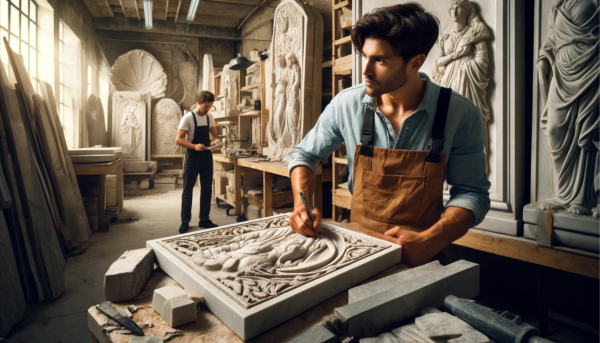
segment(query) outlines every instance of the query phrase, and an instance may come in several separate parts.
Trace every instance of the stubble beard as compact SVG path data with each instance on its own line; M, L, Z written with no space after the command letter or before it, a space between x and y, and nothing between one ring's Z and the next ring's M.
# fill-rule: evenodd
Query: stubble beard
M399 71L394 75L390 77L382 83L380 84L375 80L377 88L366 87L366 93L371 97L378 97L384 94L389 93L404 86L407 82L407 76L404 62ZM364 76L367 80L371 80L368 76Z

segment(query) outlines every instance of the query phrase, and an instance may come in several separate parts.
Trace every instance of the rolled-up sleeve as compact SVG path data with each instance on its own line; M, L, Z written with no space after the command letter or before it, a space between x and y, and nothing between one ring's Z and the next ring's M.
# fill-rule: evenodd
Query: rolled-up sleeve
M294 151L291 156L288 165L288 169L290 176L293 169L299 166L304 166L310 168L316 176L317 166L319 162L325 162L333 152L344 140L338 124L336 107L337 103L335 97L326 108L319 118L313 129L309 131L302 141Z
M446 180L451 187L450 192L450 199L446 204L444 209L448 207L459 207L469 210L474 214L475 220L473 227L481 223L489 210L490 206L489 190L490 186L486 173L486 165L484 149L484 142L481 116L475 106L463 117L457 129L446 168Z

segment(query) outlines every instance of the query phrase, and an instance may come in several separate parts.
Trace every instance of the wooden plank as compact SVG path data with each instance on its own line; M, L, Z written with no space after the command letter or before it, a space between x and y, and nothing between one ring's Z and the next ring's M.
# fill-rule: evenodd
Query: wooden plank
M332 72L334 74L343 75L347 75L351 74L352 68L352 55L348 55L346 56L340 57L336 59L334 65L333 63Z
M112 162L107 163L89 164L78 164L74 165L74 171L76 175L98 175L116 173L118 164L123 165L120 158ZM141 173L144 174L153 174L151 173ZM114 167L114 171L111 171Z
M136 0L119 0L124 16L130 18L137 18L138 20L142 20L141 19L138 6Z
M347 165L348 163L348 162L347 158L334 157L333 160L338 164L342 164Z
M241 198L242 196L241 181L242 174L241 176L241 167L239 163L235 163L234 166L234 172L235 178L234 182L235 206L234 204L235 209L235 213L237 216L241 216L242 214Z
M92 17L96 18L103 17L103 16L98 8L95 0L83 0L83 2L85 6L92 16Z
M333 6L333 10L337 10L343 8L343 7L347 7L350 8L351 6L351 2L347 0L341 2L337 4L334 4Z
M174 22L177 23L180 15L181 9L182 11L183 0L179 0L177 7L176 13L175 16ZM189 7L189 1L185 1L188 3L188 9ZM186 16L184 13L184 17Z
M102 17L114 17L114 14L108 1L109 0L94 0L95 3Z
M152 8L153 16L153 20L166 20L168 12L169 0L153 0L153 10Z
M351 193L348 190L344 189L339 189L339 188L333 191L332 201L334 205L347 209L351 209L351 205L352 197Z
M272 195L273 179L273 175L267 172L263 172L263 208L264 206L263 213L263 217L269 217L273 215L273 202Z
M241 91L250 91L254 89L257 89L263 86L262 85L261 83L255 83L241 88Z
M351 43L351 36L347 36L340 39L336 40L333 42L333 46L336 46Z
M222 162L234 164L236 161L236 159L226 157L223 155L217 154L213 154L213 160L218 162Z
M332 67L333 65L333 60L331 61L326 61L322 63L322 67L323 69L325 68Z
M532 241L522 238L513 237L505 235L485 232L483 230L471 229L467 234L453 243L454 244L494 254L544 266L577 274L598 279L600 266L598 257L593 257L581 255L571 252L538 246Z

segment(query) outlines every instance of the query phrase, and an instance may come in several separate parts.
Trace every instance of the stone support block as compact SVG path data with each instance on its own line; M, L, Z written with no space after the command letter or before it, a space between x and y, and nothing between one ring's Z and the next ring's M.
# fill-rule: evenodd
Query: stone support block
M105 300L113 302L127 301L136 298L142 290L153 272L154 264L154 253L152 249L140 249L127 251L113 263L105 275L104 286Z

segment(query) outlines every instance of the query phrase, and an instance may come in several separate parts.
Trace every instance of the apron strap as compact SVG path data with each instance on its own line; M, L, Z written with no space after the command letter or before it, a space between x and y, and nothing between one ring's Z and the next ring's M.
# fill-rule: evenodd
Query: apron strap
M191 113L193 119L194 125L194 130L196 130L197 124L196 117L195 119L196 115L194 112L194 111L189 112Z
M432 134L430 139L427 153L426 162L436 163L440 163L440 154L443 148L444 137L444 133L446 122L450 98L452 93L452 89L443 87L441 87L436 108L436 112L432 129Z
M372 147L374 134L374 111L369 106L366 111L365 117L364 119L362 132L360 154L366 156L373 157L373 151Z

